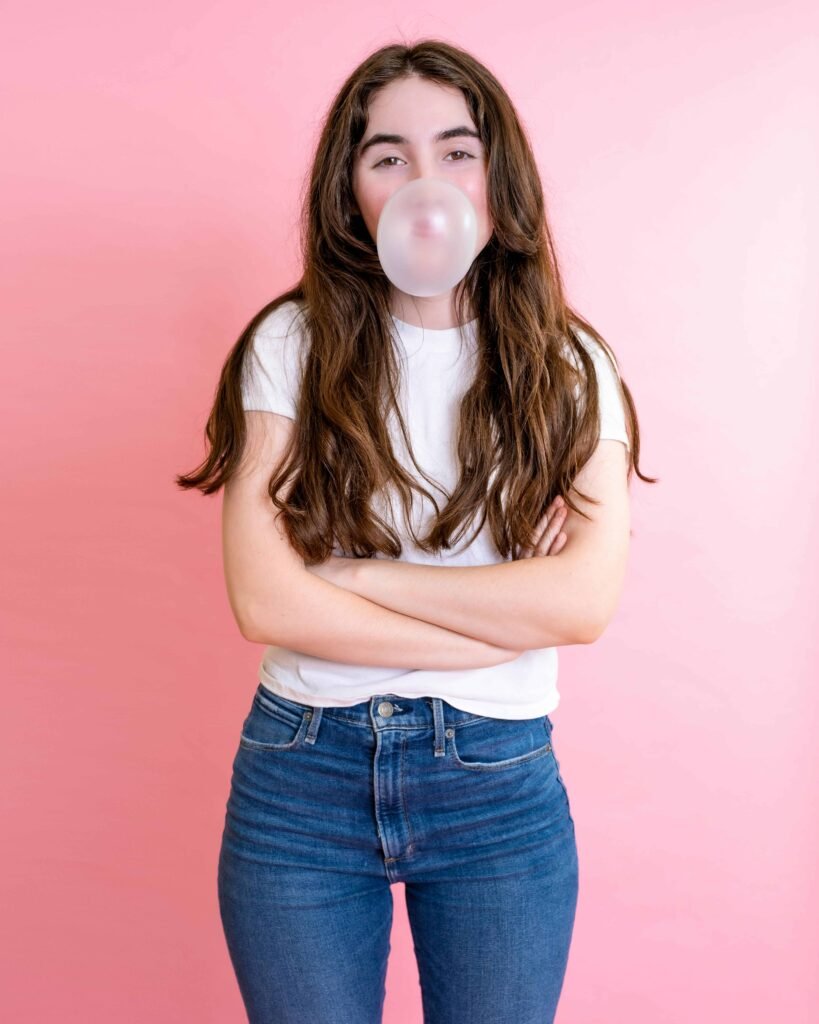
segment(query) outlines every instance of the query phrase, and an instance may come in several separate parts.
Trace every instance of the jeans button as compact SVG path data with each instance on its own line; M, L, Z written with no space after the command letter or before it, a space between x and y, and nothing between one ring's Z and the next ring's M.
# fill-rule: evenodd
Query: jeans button
M383 717L390 717L393 713L393 706L391 702L387 701L382 701L378 706L378 714Z

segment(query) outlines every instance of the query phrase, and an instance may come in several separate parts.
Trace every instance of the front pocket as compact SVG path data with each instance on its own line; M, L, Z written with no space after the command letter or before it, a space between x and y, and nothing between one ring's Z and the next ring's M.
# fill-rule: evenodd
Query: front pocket
M240 737L240 745L246 749L257 750L283 751L296 747L301 740L312 715L309 710L301 714L279 703L274 696L270 697L258 691L254 697L251 709L243 724Z
M450 739L454 763L461 768L480 771L490 771L505 770L550 754L551 748L549 730L544 715L534 719L516 720L483 718L475 722L465 723L455 729Z

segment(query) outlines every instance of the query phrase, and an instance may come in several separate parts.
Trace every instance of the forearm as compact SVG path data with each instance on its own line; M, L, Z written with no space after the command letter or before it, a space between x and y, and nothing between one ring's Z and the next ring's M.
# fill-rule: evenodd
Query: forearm
M287 593L280 593L256 606L248 616L249 626L243 631L246 638L259 643L278 645L321 658L353 664L442 670L483 667L513 660L519 656L520 650L494 644L398 611L388 609L305 570L289 583Z
M345 559L344 572L337 574L339 583L354 593L393 611L423 619L438 626L496 645L521 650L588 642L596 627L592 603L584 596L588 591L574 560L558 557L530 558L483 566L432 566L389 559Z

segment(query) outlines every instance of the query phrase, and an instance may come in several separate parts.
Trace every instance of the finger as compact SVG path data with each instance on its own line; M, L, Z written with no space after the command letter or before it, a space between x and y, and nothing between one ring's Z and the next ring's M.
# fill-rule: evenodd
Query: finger
M561 524L552 520L543 531L534 546L533 553L534 557L542 556L546 554Z
M543 541L545 532L549 527L551 521L558 512L563 511L565 517L566 510L563 498L558 494L547 507L545 512L538 521L533 532L534 538L533 544L521 547L521 557L533 557L536 543Z
M557 536L566 518L566 509L560 509L555 514L535 547L535 555L547 555L553 542Z
M566 535L561 532L554 539L546 552L547 557L556 555L561 551L565 544Z
M550 504L536 526L535 535L539 542L542 538L544 533L556 516L561 512L565 513L566 511L562 498L558 495Z

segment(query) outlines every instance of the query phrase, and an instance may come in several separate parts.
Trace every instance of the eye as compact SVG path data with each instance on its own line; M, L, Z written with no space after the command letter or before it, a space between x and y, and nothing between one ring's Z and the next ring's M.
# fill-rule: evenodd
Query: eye
M464 157L470 160L475 158L470 154L464 151L457 150L449 152L448 156L452 156L456 154L460 154ZM401 159L394 156L388 156L379 161L373 168L376 168L386 164L386 161ZM462 160L456 160L450 162L465 162ZM395 166L394 164L389 166Z

